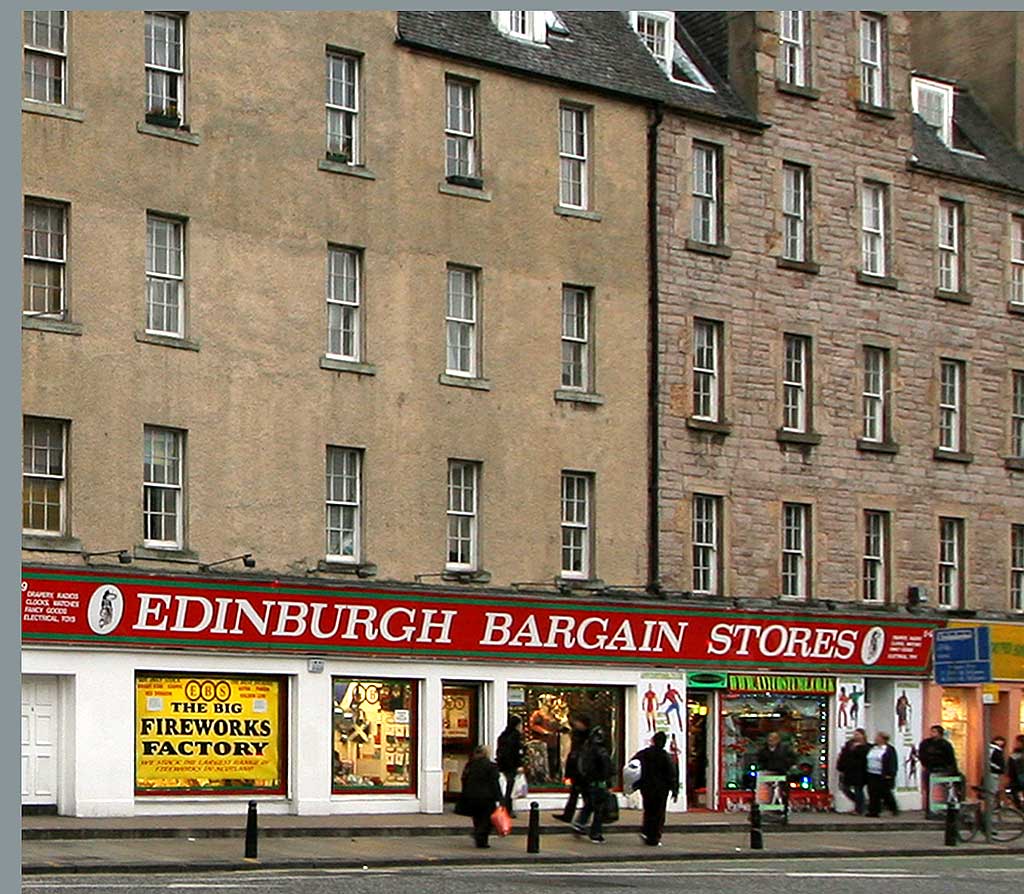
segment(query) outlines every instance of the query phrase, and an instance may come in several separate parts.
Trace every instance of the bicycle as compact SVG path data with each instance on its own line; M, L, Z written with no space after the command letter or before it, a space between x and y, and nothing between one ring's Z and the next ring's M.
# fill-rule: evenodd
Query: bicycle
M979 801L960 802L957 823L957 833L959 840L966 843L974 839L983 828L987 812L991 827L991 841L1003 843L1013 841L1024 835L1024 814L1013 805L1008 796L1008 791L1004 789L997 794L997 802L993 807L989 808L985 789L979 786L971 786L972 790L981 797Z

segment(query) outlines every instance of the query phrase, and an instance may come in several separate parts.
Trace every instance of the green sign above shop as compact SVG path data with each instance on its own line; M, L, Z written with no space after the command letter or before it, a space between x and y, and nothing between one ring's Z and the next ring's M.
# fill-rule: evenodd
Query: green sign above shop
M686 676L687 683L687 687L691 689L726 689L728 685L728 675L722 672L706 671L697 671L695 672L688 672Z
M757 675L743 674L728 674L728 689L734 692L767 693L791 693L830 694L835 692L835 677L797 676L762 674Z

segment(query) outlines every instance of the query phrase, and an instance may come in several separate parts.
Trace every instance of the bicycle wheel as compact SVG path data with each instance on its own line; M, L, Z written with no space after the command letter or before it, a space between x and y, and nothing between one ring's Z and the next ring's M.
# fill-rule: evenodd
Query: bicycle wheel
M961 842L969 842L979 833L981 826L979 809L974 805L961 805L957 820L957 825L956 829L958 837Z
M992 829L992 841L1007 842L1015 840L1024 834L1024 813L1007 805L1000 805L993 810L991 815Z

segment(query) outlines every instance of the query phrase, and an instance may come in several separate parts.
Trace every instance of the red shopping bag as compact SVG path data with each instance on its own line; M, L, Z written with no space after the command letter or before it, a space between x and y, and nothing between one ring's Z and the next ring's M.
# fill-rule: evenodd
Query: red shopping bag
M496 833L501 836L506 836L510 833L512 826L512 821L508 811L504 806L498 806L491 815L491 821Z

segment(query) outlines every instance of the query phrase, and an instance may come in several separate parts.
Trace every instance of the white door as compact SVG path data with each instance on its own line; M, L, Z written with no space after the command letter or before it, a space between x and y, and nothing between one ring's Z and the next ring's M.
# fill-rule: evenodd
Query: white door
M57 680L56 676L22 676L22 804L33 805L49 805L56 804L58 728Z

